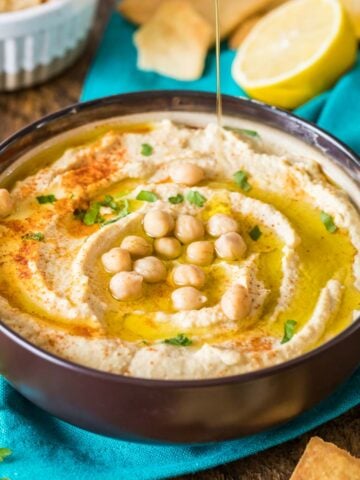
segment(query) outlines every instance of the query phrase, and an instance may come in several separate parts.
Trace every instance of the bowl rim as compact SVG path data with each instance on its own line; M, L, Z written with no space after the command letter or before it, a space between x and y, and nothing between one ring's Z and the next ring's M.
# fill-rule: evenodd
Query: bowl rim
M127 384L141 387L170 388L192 388L207 387L238 383L245 383L284 372L309 361L313 358L325 353L355 333L360 330L360 315L347 328L325 343L299 356L272 366L236 375L198 379L170 380L134 377L108 372L85 366L63 358L37 346L13 330L0 318L0 331L21 347L44 360L76 373L98 378L104 381ZM19 130L0 143L0 155L10 146L29 133L38 130L59 119L98 106L104 106L118 103L121 99L127 100L160 97L181 97L191 99L215 100L215 93L203 91L183 90L150 90L116 95L104 97L84 102L77 102L43 117ZM266 111L277 117L287 117L305 130L317 133L325 140L340 150L360 169L360 157L340 140L312 122L305 120L290 112L280 108L272 106L256 100L228 95L222 95L223 102L234 101L241 105L252 104L261 111ZM195 115L201 112L194 112Z

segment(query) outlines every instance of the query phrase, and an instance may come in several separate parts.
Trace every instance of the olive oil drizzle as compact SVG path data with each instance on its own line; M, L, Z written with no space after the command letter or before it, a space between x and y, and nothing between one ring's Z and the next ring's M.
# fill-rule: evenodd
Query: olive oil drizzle
M220 0L214 0L215 18L215 32L216 40L215 44L216 62L216 108L217 122L219 129L222 125L222 107L221 84L221 76L220 53Z

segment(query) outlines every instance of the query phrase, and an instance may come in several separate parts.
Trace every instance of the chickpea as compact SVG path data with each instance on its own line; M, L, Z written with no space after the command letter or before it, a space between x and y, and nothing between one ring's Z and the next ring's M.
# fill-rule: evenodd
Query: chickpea
M250 309L250 297L248 291L243 285L235 284L228 289L224 294L222 298L220 303L222 309L224 313L229 319L234 321L241 320L246 317L249 313Z
M0 217L5 217L11 214L14 208L14 202L10 194L7 189L0 189Z
M174 268L172 275L172 279L174 283L178 286L190 286L198 288L202 288L205 282L205 274L203 270L199 267L195 265L183 264Z
M165 280L167 275L167 271L165 265L161 260L153 256L150 256L134 261L134 269L137 274L141 275L146 282L151 283L156 283Z
M213 260L214 256L214 246L212 242L208 241L198 241L192 243L188 245L186 252L188 260L193 263L197 265L201 265L203 266L211 264Z
M109 287L111 292L115 299L123 301L126 300L133 300L139 298L142 294L142 286L143 280L142 276L134 272L119 272L112 277L110 281Z
M175 229L175 235L182 243L187 244L192 242L198 240L202 239L205 233L203 223L196 218L190 215L179 215L176 222Z
M171 296L174 308L179 311L199 309L207 302L207 297L194 287L188 286L184 286L186 287L179 288L173 291Z
M181 252L181 245L179 241L175 238L169 237L164 237L155 240L154 245L155 251L160 255L168 259L174 259L180 256Z
M197 165L187 162L183 162L173 166L171 170L170 175L172 181L178 184L183 184L189 186L193 186L197 184L204 179L205 173L203 169Z
M124 238L121 244L121 248L128 251L132 257L143 257L151 254L153 249L151 244L145 239L139 236L131 235Z
M155 210L147 213L144 217L143 225L146 233L148 235L151 237L158 238L163 237L170 233L173 230L175 222L171 214L165 211Z
M230 232L220 236L215 242L215 249L218 257L230 260L236 260L242 258L246 250L246 245L240 234L234 232Z
M112 273L117 273L123 271L131 271L132 267L132 263L130 253L126 250L116 247L118 248L113 248L107 252L103 254L101 258L103 266L107 272Z
M237 221L229 215L221 214L214 214L209 220L207 226L207 230L210 235L216 237L231 232L238 232L239 227Z

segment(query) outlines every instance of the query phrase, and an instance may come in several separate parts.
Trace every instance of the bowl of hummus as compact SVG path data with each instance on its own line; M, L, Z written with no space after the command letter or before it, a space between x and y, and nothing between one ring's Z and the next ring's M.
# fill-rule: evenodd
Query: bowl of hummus
M151 92L125 95L74 106L50 116L14 135L2 145L0 187L0 275L1 361L5 375L18 390L35 403L66 420L89 429L113 436L183 442L202 442L248 434L288 420L321 400L356 369L360 361L356 346L359 342L360 268L359 162L355 155L335 139L314 126L287 113L249 100L224 97L224 116L220 127L214 119L214 95L194 92Z

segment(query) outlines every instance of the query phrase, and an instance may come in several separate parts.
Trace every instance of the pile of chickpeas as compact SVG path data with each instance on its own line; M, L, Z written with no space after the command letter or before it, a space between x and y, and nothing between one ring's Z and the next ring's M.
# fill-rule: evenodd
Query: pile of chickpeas
M206 225L193 215L180 214L176 217L164 210L153 210L144 215L143 226L145 234L154 239L153 245L143 237L135 235L126 236L122 241L120 247L113 248L102 255L102 262L106 271L113 274L109 287L114 298L121 301L135 300L143 295L143 281L150 284L166 281L168 272L163 260L174 260L181 256L184 247L187 262L174 266L169 277L175 288L171 295L172 304L176 311L182 311L199 309L206 304L207 298L201 290L205 285L206 275L202 267L212 264L216 256L219 258L232 261L242 259L246 250L246 245L239 232L239 225L235 218L224 214L215 214L208 221ZM250 308L249 294L246 288L240 285L233 285L224 294L221 300L221 307L225 315L232 320L237 320L246 316ZM184 162L169 174L175 183L193 186L204 178L204 172L199 166ZM204 240L206 232L214 239Z

